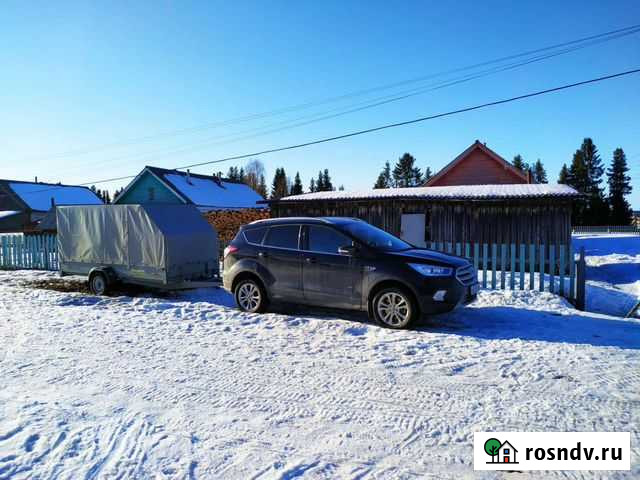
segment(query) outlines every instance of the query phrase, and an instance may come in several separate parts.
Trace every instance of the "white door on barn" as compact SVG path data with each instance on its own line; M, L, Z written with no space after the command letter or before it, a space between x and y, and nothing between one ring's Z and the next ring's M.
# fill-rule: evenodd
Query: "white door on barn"
M402 214L401 219L401 238L406 241L418 247L426 247L425 236L425 222L426 214Z

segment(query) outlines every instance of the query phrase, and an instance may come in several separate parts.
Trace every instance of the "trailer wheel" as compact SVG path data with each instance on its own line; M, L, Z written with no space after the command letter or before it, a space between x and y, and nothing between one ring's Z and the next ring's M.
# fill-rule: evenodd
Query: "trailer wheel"
M103 272L97 271L91 274L89 278L89 287L92 293L96 295L105 295L108 291L109 287L109 283L107 275Z

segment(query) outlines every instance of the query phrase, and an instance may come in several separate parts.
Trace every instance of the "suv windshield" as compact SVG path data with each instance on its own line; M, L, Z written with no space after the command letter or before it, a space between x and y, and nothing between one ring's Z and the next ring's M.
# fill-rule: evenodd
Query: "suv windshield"
M367 246L384 251L398 251L410 249L412 246L400 239L380 229L364 222L354 222L341 225L344 229Z

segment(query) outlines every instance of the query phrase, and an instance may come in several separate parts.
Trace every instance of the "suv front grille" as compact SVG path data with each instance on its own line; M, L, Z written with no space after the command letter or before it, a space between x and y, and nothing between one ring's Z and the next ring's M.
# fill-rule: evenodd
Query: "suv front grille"
M465 265L467 266L459 267L456 271L456 277L461 284L465 286L469 286L477 282L477 274L472 264Z

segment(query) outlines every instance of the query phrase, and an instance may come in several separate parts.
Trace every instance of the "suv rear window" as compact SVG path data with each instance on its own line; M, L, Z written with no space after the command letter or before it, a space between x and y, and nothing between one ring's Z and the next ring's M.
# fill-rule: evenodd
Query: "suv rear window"
M277 226L269 228L264 244L268 246L293 249L298 249L298 240L300 227L297 225L288 225L284 226Z
M255 244L261 244L267 229L266 226L262 228L258 228L246 230L243 232L245 238L247 242Z

